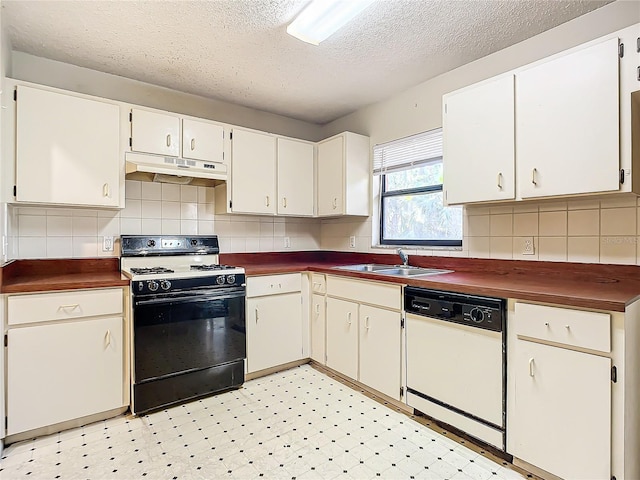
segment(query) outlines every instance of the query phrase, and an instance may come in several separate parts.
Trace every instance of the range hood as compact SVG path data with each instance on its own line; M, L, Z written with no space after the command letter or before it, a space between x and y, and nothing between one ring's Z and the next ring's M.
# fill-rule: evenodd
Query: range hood
M185 185L214 186L226 182L227 178L227 166L222 163L188 159L183 158L162 156L132 152L125 152L126 179L172 183Z

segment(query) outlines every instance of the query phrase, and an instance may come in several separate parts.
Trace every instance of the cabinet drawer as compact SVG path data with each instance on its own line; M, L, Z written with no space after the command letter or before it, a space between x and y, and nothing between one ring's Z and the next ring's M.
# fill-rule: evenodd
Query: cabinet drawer
M285 274L281 275L247 277L247 297L253 297L276 294L295 292L301 291L301 274Z
M312 293L326 294L326 276L318 274L312 274Z
M122 315L123 309L123 291L119 288L112 289L87 290L32 294L9 296L7 300L8 314L8 325L16 325L55 320L61 320L102 315Z
M327 276L326 294L336 297L348 299L353 301L375 305L397 310L401 310L401 286L393 284L386 284L374 282L354 280L341 277Z
M607 352L611 352L611 321L610 314L522 303L515 303L515 330L517 335L530 337L573 346Z

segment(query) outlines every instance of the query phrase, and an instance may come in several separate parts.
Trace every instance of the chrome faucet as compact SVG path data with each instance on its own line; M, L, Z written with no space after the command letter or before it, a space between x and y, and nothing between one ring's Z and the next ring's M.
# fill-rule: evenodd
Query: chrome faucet
M401 259L403 266L408 266L409 256L409 255L404 252L400 247L399 249L398 247L397 252Z

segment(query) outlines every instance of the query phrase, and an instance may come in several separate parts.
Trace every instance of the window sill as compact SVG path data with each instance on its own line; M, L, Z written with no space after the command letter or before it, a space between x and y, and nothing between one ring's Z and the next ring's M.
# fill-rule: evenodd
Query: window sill
M375 249L390 250L396 250L401 247L404 250L416 250L447 251L462 251L464 247L460 246L432 246L410 245L381 245L377 244L370 247Z

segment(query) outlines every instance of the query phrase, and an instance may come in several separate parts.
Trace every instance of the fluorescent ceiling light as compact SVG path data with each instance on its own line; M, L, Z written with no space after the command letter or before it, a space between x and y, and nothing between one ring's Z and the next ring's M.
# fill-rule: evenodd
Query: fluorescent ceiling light
M376 0L313 0L307 6L287 28L287 33L305 42L316 45L323 41L355 17Z

